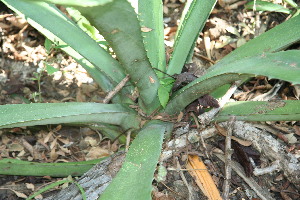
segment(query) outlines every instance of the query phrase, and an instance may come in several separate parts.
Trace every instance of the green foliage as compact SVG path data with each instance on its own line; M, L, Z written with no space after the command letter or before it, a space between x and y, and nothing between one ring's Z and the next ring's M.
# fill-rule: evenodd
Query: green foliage
M119 0L108 3L102 6L90 7L76 7L99 31L104 37L111 47L125 70L125 73L130 74L131 81L138 89L140 97L139 100L140 104L144 106L144 110L148 113L153 112L159 105L157 95L157 91L159 84L158 78L152 68L147 56L146 50L145 50L141 33L141 28L135 12L131 5L125 0Z
M160 102L163 107L164 108L165 108L169 100L169 95L173 85L174 79L172 78L164 78L166 79L161 79L160 81L160 85L158 89L158 95Z
M215 119L215 121L228 121L233 112L237 120L244 121L300 121L300 109L298 100L289 100L287 101L270 101L266 102L262 101L249 101L245 102L245 101L232 102L225 105L224 107Z
M189 0L186 5L184 13L182 17L180 26L175 39L174 48L169 64L168 68L167 73L171 75L181 73L183 67L194 43L200 32L204 26L216 2L216 0L205 0L201 1L195 0Z
M25 17L29 23L43 34L50 40L64 51L73 57L78 63L82 65L100 86L104 91L108 92L112 90L125 76L124 70L122 69L121 64L114 59L112 57L108 52L103 49L79 27L57 8L53 5L38 1L29 1L3 0L10 8L20 15ZM125 87L122 91L124 96L121 98L112 99L115 103L124 102L128 103L130 102L125 95L130 93L131 87ZM55 21L55 26L53 25L53 21ZM34 12L38 10L40 12Z
M234 83L234 81L241 80L259 75L269 76L270 78L274 78L284 80L291 82L295 84L299 84L300 82L299 75L300 77L300 51L296 50L292 50L290 51L274 53L264 53L260 55L256 56L248 57L229 63L225 63L222 67L216 68L207 73L181 89L176 93L172 97L165 109L165 112L171 114L177 113L187 106L190 103L201 96L210 93L215 90L219 87L226 84Z
M117 104L109 104L87 103L57 103L45 104L36 103L32 104L13 104L2 106L0 106L0 128L8 128L24 126L29 126L49 124L70 123L98 123L96 122L111 124L115 125L119 125L126 130L130 128L138 129L140 121L135 111L123 105Z
M0 166L1 174L10 175L34 176L44 176L61 177L65 177L69 175L76 176L80 176L88 170L92 168L95 164L100 162L102 159L93 160L89 161L76 162L62 163L40 163L24 161L19 160L15 159L3 159L1 160L0 161Z
M153 176L156 166L157 161L159 157L165 132L170 130L170 126L173 124L154 120L145 125L143 129L139 133L135 139L132 143L128 152L127 153L125 161L122 167L116 177L101 196L99 200L109 200L114 199L118 200L131 199L137 199L150 200L151 198L152 184Z
M72 179L72 177L67 177L66 179L60 180L50 184L42 188L26 199L26 200L30 200L33 199L44 192L45 192L60 185L68 183L74 183L79 189L81 193L83 200L87 200L85 192L82 187L83 186L80 186L77 182Z
M43 2L32 0L1 0L12 9L27 19L29 23L48 38L45 43L46 50L50 52L52 48L60 48L71 56L84 67L105 92L112 91L128 73L131 81L111 101L117 104L75 103L53 104L7 105L0 106L0 128L62 123L98 123L98 128L112 139L118 137L119 133L127 130L136 132L142 128L131 145L124 164L119 173L100 198L104 199L151 199L151 186L154 172L160 153L164 135L172 130L172 124L159 121L151 121L140 127L141 118L154 112L159 111L171 114L177 113L194 100L205 94L213 92L220 94L225 93L227 85L236 81L262 75L299 84L300 70L299 51L292 50L284 52L280 52L292 44L300 40L300 16L296 16L249 42L231 53L209 69L208 73L182 88L170 97L170 93L174 79L170 78L164 78L163 71L171 75L180 72L193 50L195 41L203 27L216 1L212 0L197 1L191 0L187 2L180 26L176 36L173 53L168 67L166 67L163 36L162 5L160 0L148 0L140 1L138 7L139 15L136 14L130 3L125 0L89 0L85 1L73 0L47 0ZM228 104L216 119L222 121L228 119L229 114L237 115L237 119L248 120L281 120L289 113L288 120L299 120L297 102L285 101L283 105L264 102L238 103ZM135 104L129 97L136 90L139 94L138 101L139 111L143 112L142 117L126 103ZM75 22L64 15L54 4L73 6L67 8ZM3 162L14 167L20 168L16 162ZM243 109L243 104L253 109L261 110L263 112ZM106 50L108 45L112 48L115 58ZM104 36L105 41L99 41L100 35ZM269 107L274 105L276 109L271 111ZM157 73L152 68L156 68L162 71ZM49 68L50 73L55 69Z
M300 10L300 6L296 4L293 0L285 0L289 5L293 7L293 8L290 9L285 7L281 5L270 2L264 1L251 1L246 4L245 7L247 9L260 11L279 12L292 15L292 17L299 15Z
M142 34L145 47L150 63L153 68L157 68L165 72L166 70L166 62L165 53L164 38L163 15L162 0L144 0L139 2L138 7L139 13L139 17L142 30ZM165 75L157 71L157 73L160 78Z
M292 12L292 11L285 7L278 4L270 3L272 2L263 1L255 0L257 1L252 1L248 2L245 6L246 9L251 9L259 11L266 11L275 12L279 12L287 14L291 14Z

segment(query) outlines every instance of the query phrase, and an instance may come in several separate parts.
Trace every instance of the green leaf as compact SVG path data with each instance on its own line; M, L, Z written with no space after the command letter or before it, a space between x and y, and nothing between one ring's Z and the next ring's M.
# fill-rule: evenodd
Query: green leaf
M106 5L104 4L114 1L112 0L84 0L84 3L82 3L82 0L43 0L44 2L48 2L50 3L63 5L76 6L93 7L93 6ZM29 0L27 1L37 2L42 0Z
M265 52L277 52L286 48L296 42L300 40L300 31L298 31L300 28L300 15L299 15L279 25L250 41L233 51L228 55L223 58L223 59L213 66L208 69L213 70L217 68L221 68L225 65L236 61L236 60L264 53ZM225 94L230 85L225 86L227 87L223 86L223 91L219 90L219 94Z
M29 23L53 42L60 45L66 45L65 48L60 48L73 57L82 65L100 86L104 91L108 92L114 88L125 76L124 72L120 65L116 60L112 58L110 54L103 49L91 38L84 32L72 21L53 5L42 2L34 1L10 0L2 0L5 4L21 16L24 16ZM130 87L126 87L121 90L127 91L123 93L130 93ZM128 99L125 94L122 99ZM118 102L122 102L121 98L119 98ZM55 22L55 27L52 23Z
M47 63L45 63L46 67L46 72L47 70L48 75L51 75L60 70L52 66Z
M169 96L170 90L164 86L163 85L159 85L161 86L158 89L158 94L159 100L162 106L165 108L169 100Z
M211 66L210 70L214 70L216 68L222 68L225 63L233 62L239 59L256 55L261 54L265 52L277 52L282 50L286 48L296 42L300 40L300 15L286 21L270 30L251 40L245 44L233 51L222 59L222 60L212 67Z
M264 11L275 12L279 12L287 14L291 14L293 12L287 8L284 7L278 4L275 4L270 2L255 0L257 1L252 1L248 2L245 6L245 8L251 10Z
M157 94L159 83L158 79L150 64L145 50L141 33L141 28L135 12L130 3L125 0L119 0L108 3L103 6L89 7L90 8L80 7L76 7L90 22L90 24L96 27L110 45L124 68L126 73L130 75L130 80L138 89L140 97L139 100L143 104L145 109L148 109L146 113L150 113L156 109L159 105Z
M160 85L158 89L158 94L159 100L161 104L163 107L164 108L165 108L169 100L170 93L173 85L174 79L172 78L165 78L160 81Z
M166 70L166 64L165 51L164 38L163 15L163 8L161 0L144 0L138 2L138 7L140 23L142 28L142 34L145 47L148 57L153 68L157 68L165 72ZM164 73L157 72L158 76L160 77L164 76Z
M9 159L5 158L0 160L0 174L5 175L10 175L33 176L42 176L63 177L67 177L68 175L77 176L81 176L90 169L96 164L105 158L95 160L78 162L60 163L40 163L24 161L19 160L15 159Z
M183 109L189 104L196 99L203 95L211 92L223 85L233 83L234 81L241 80L259 75L267 76L270 78L274 78L283 80L291 82L295 84L300 84L300 59L299 61L300 54L300 50L292 50L290 51L274 53L263 53L262 55L249 57L242 59L236 61L231 63L225 63L222 68L216 68L203 76L197 79L180 90L172 96L170 101L167 105L165 109L165 113L173 114L177 113Z
M106 124L102 124L98 123L97 124L93 124L89 126L87 126L91 128L91 129L100 131L104 136L108 138L112 141L115 141L117 138L121 144L126 144L126 137L123 130L119 127L111 125Z
M128 152L126 156L125 161L122 167L116 176L101 196L99 200L134 200L132 199L150 200L151 198L153 176L160 154L165 131L170 129L171 124L159 121L152 121L145 125L143 129L139 132L137 136L132 143Z
M49 54L52 48L53 48L53 44L50 40L46 38L44 44L47 54Z
M85 32L91 37L98 42L100 37L104 38L99 34L99 32L95 27L91 26L89 21L83 16L82 16L80 12L73 7L67 7L66 9L68 13L71 17L81 29Z
M60 180L50 184L44 187L38 191L33 194L34 195L29 196L26 200L30 200L43 193L44 192L45 192L60 185L67 183L70 183L74 182L74 181L66 179L62 180Z
M227 103L220 112L214 120L217 121L225 121L229 120L230 116L234 115L237 120L244 121L300 121L300 101L296 100L288 100L286 101L267 101L269 102L263 101L242 101Z
M186 5L178 32L177 32L174 45L174 50L170 60L168 68L167 73L171 75L176 74L180 74L193 45L195 41L195 39L199 34L203 28L217 0L205 0L201 1L197 0L189 0Z
M0 105L0 128L8 128L24 126L44 125L49 124L74 123L104 123L123 126L122 127L126 130L130 128L138 129L140 121L136 114L136 112L130 109L125 106L118 104L109 104L87 103L48 103L46 104L34 103L32 104L18 104Z
M283 0L290 5L295 8L298 8L297 2L296 4L293 0Z

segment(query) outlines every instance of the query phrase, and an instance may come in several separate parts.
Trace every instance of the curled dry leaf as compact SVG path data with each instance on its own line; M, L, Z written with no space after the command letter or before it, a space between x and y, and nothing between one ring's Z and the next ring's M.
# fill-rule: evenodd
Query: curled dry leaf
M252 142L250 141L240 139L234 136L231 136L231 139L235 141L244 146L248 146L252 145ZM226 137L227 133L227 130L219 125L217 124L215 124L215 126L219 133L225 137Z

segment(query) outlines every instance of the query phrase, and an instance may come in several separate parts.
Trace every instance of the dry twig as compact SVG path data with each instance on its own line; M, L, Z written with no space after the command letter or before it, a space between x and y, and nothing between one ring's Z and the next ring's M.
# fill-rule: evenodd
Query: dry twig
M104 97L103 103L106 104L122 89L128 81L130 77L128 76L130 75L126 75L126 76L113 90L109 92L105 98Z
M225 180L223 186L223 192L222 196L224 200L230 199L229 198L229 194L231 178L231 158L233 151L233 150L231 147L231 139L235 118L236 117L232 116L229 121L228 124L228 129L225 142Z

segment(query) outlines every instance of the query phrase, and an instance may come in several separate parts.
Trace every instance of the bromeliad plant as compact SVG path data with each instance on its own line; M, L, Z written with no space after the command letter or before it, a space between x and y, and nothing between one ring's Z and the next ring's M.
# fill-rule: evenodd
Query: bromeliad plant
M170 95L173 81L165 78L162 71L172 75L181 73L184 64L188 61L196 40L215 4L216 0L188 0L186 5L176 37L170 62L166 64L163 31L162 0L144 0L138 1L137 14L131 4L126 0L88 0L84 1L74 0L1 0L18 14L25 17L29 23L56 44L63 45L62 49L70 55L83 66L105 92L111 92L128 74L131 80L112 99L112 104L84 103L30 104L0 106L0 128L65 123L99 123L109 131L130 130L137 134L128 151L124 164L115 178L99 199L151 199L151 193L153 176L162 146L164 135L172 130L172 123L158 120L152 120L153 116L161 114L175 115L196 99L202 96L213 92L220 96L225 93L229 86L236 81L245 80L260 75L283 80L296 84L300 84L300 51L294 50L282 51L292 44L300 40L300 16L296 16L240 47L213 66L206 74ZM232 103L224 108L216 119L220 121L228 120L230 115L235 115L237 119L255 121L286 120L300 120L299 101L284 101L280 106L270 107L269 102L242 102ZM117 58L113 57L94 40L91 33L87 34L81 28L87 30L98 30L112 49ZM76 19L76 23L70 19L54 5L62 5L77 15L71 15ZM8 169L8 165L14 166L13 162L1 160L0 167ZM137 91L139 95L137 101L133 101L130 97ZM6 174L25 175L20 172L2 171ZM55 176L54 172L42 174ZM32 172L26 175L36 175ZM81 19L85 22L78 23ZM155 67L161 71L154 70Z

